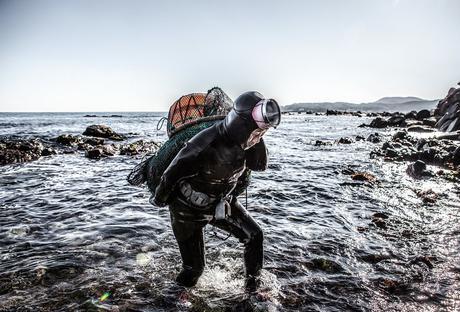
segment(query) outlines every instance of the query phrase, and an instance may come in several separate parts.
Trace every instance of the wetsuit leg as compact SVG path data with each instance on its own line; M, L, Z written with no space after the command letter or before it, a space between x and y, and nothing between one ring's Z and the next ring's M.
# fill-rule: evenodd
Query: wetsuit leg
M239 239L245 245L244 258L247 277L255 277L259 275L263 265L263 233L261 228L242 205L234 197L230 203L231 207L231 215L226 220L210 222L213 225L230 233Z
M178 284L188 287L194 286L203 272L205 265L205 255L204 248L203 231L202 231L204 224L200 222L186 221L182 221L175 218L171 215L172 228L175 236L178 243L183 264L183 268L177 277L176 280Z

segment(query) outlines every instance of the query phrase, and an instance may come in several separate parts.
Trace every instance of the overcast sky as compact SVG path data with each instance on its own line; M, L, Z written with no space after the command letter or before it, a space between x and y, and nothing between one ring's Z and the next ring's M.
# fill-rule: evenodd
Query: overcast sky
M332 101L369 102L384 96L417 96L430 99L443 97L460 79L460 0L385 0L249 1L45 1L26 1L0 0L0 111L164 111L181 94L207 90L216 85L222 87L233 98L246 90L258 90L267 97L273 97L283 105L299 102Z

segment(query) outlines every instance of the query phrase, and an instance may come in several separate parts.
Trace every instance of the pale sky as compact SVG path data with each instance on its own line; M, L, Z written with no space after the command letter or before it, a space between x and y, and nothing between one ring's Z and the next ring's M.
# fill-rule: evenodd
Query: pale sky
M182 94L205 91L216 85L221 87L233 98L248 90L257 90L266 96L277 99L282 106L298 102L348 101L357 103L374 101L385 96L416 96L429 99L444 97L448 89L460 80L460 0L392 0L242 1L86 1L0 0L0 111L164 111Z

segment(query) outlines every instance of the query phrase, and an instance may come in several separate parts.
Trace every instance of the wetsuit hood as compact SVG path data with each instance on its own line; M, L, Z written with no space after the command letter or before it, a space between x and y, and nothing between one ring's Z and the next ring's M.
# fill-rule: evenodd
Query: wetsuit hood
M247 141L253 131L258 128L257 124L252 117L252 111L256 104L265 98L258 92L252 90L241 95L235 100L233 108L223 121L222 126L222 133L230 140L238 144L242 144Z

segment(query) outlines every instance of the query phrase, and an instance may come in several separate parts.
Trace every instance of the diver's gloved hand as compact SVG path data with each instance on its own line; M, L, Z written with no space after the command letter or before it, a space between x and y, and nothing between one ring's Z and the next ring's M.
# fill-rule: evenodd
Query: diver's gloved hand
M159 185L159 187L157 187L155 193L152 203L153 204L158 207L163 207L167 205L168 198L169 198L168 194L165 193L160 190L162 190Z
M159 201L157 197L153 196L151 196L150 200L149 200L152 205L159 207L164 207L168 204L167 203Z

